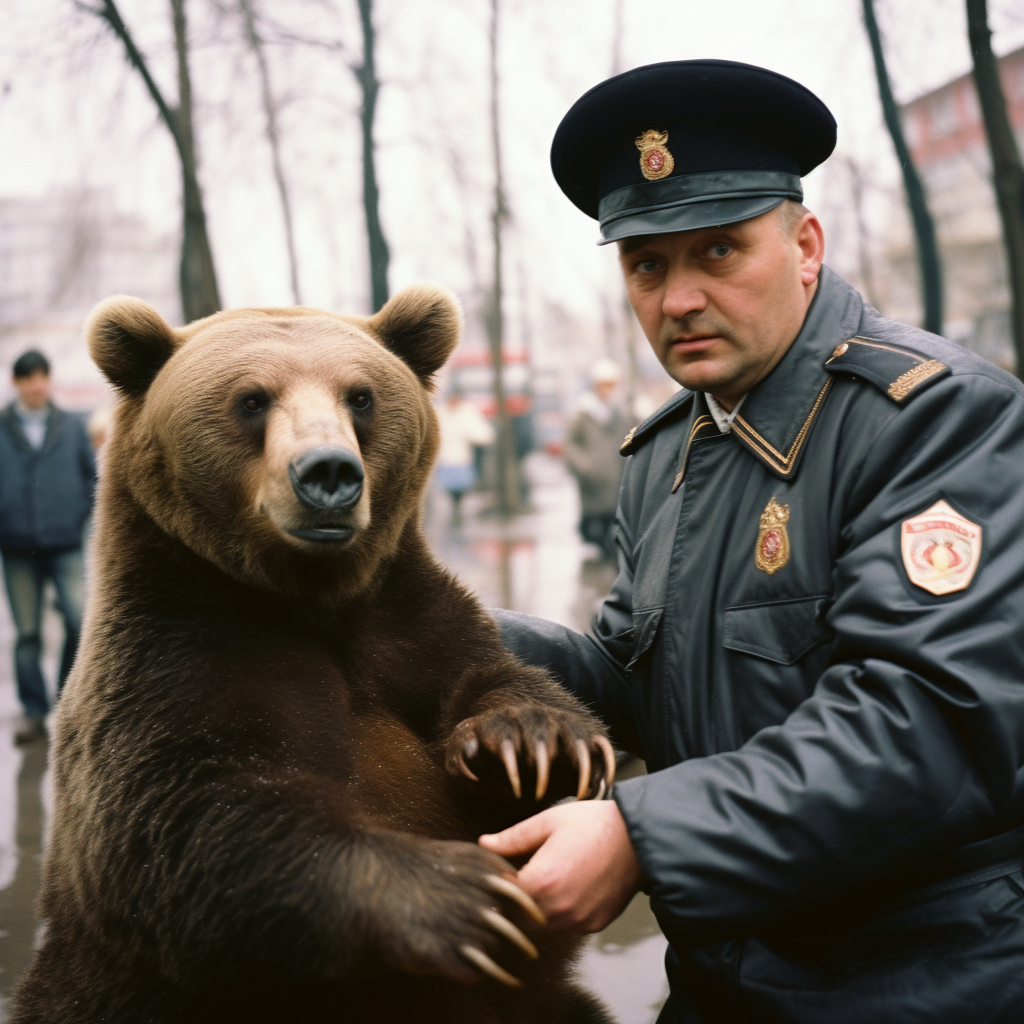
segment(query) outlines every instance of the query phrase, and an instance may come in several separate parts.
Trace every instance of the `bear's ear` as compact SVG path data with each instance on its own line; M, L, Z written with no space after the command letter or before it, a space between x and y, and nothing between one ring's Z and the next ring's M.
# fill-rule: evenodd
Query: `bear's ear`
M462 315L458 301L450 292L434 284L419 284L408 287L392 298L367 324L389 350L401 358L417 375L425 385L429 385L433 374L443 365L459 341L462 325Z
M145 394L157 373L177 348L177 340L172 329L150 305L139 299L126 296L115 296L100 303L90 314L86 327L86 335L92 358L111 383L129 397Z

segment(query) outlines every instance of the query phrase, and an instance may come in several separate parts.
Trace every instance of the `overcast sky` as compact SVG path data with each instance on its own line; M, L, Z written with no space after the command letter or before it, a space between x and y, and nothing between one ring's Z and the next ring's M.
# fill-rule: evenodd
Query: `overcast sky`
M385 229L392 249L391 289L421 278L437 279L467 297L490 280L489 192L492 171L487 122L487 0L375 0L381 92L376 134ZM179 177L172 143L138 77L125 63L120 45L97 19L78 10L72 0L4 0L5 37L0 47L0 196L36 196L54 188L91 186L106 191L120 210L139 213L159 231L174 232L179 222ZM503 0L501 53L503 136L512 220L507 231L510 312L556 304L579 316L593 312L614 281L614 251L594 246L597 226L560 195L547 168L551 134L570 103L611 72L615 53L614 0ZM663 60L717 56L763 65L801 81L826 101L840 123L837 153L853 155L881 187L899 184L883 124L857 0L626 0L617 48L622 68ZM230 0L188 0L201 172L225 305L278 304L290 301L281 222L261 120L256 81ZM358 96L354 79L338 50L278 44L269 51L274 88L282 103L286 171L293 190L306 303L362 312L367 304L364 228L360 202ZM877 0L896 92L905 101L970 69L962 0ZM361 44L352 0L262 0L263 16L294 34L339 42L356 55ZM167 0L122 0L123 12L170 100L175 98L172 40ZM1024 5L1018 0L989 0L997 53L1024 45ZM822 170L805 180L809 206L821 200Z

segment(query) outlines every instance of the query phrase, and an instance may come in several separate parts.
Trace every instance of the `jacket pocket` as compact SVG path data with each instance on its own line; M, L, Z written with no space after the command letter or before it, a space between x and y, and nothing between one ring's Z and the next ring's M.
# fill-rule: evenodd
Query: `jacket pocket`
M731 650L757 656L782 665L792 665L814 648L830 640L833 633L823 621L829 604L829 597L820 595L810 597L739 606L727 609L724 616L723 646Z
M633 613L633 634L634 644L631 658L626 666L626 671L632 670L641 657L647 652L653 642L658 630L663 613L663 609L654 609L646 611Z

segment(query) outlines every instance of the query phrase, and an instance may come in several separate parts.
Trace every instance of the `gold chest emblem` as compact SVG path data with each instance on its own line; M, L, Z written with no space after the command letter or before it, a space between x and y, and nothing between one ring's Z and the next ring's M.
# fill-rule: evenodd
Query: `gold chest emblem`
M789 518L789 505L779 505L773 496L760 518L760 527L755 550L755 561L757 568L771 575L783 567L789 561L790 549L786 524Z
M653 128L645 131L635 139L635 143L640 152L640 164L641 172L647 180L658 180L671 174L674 168L674 158L665 145L668 138L668 132L659 132Z

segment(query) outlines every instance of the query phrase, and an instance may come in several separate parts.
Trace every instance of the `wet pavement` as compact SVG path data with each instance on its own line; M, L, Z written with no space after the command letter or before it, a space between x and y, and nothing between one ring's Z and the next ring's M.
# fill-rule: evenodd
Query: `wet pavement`
M507 522L487 514L491 498L485 493L466 495L461 523L452 524L447 497L436 492L429 497L424 524L437 555L490 607L503 606L545 617L577 629L586 629L596 605L614 579L614 568L599 558L597 549L579 539L575 528L578 509L573 481L559 461L535 453L527 459L526 471L531 484L530 512ZM12 738L19 711L11 673L12 628L5 603L0 600L0 1024L5 1020L3 1004L29 959L40 926L34 914L42 845L50 803L45 744L15 747ZM662 964L666 944L642 893L614 923L590 939L581 964L581 980L604 1000L620 1024L653 1024L668 991ZM45 621L46 671L52 681L61 640L60 619L50 608ZM637 763L629 771L643 771Z

